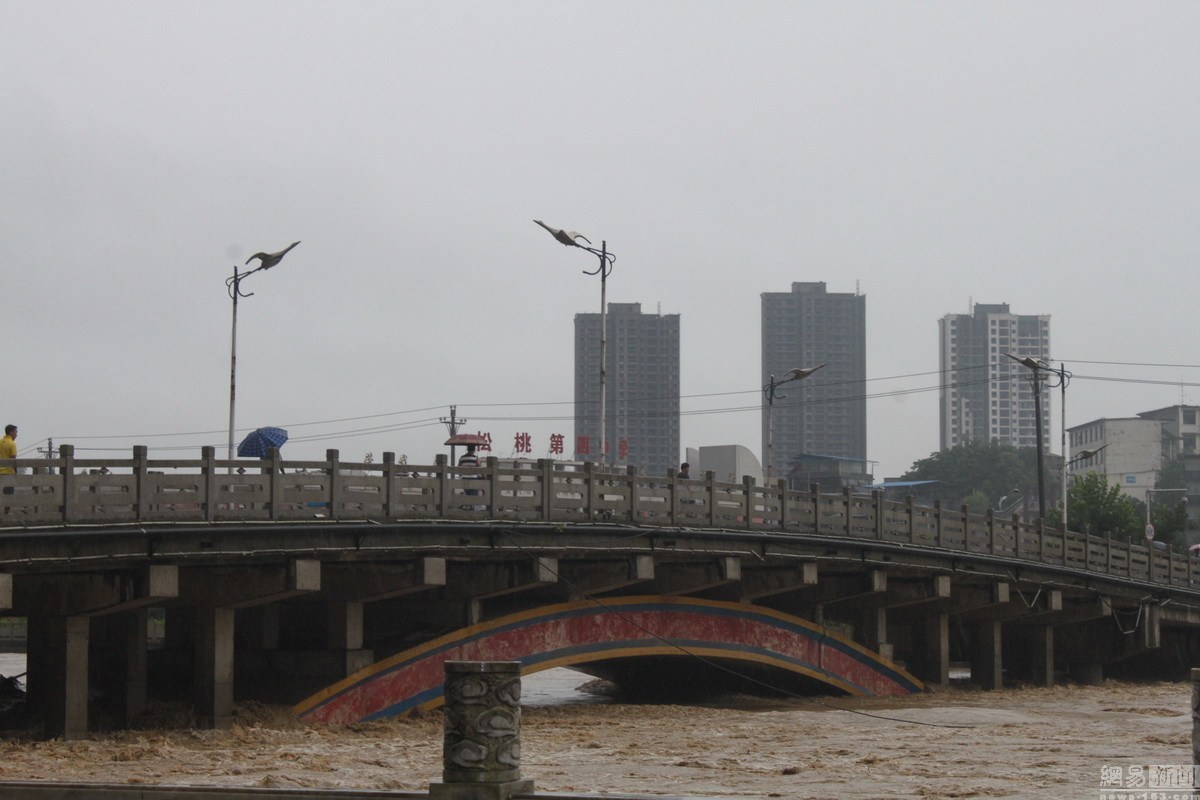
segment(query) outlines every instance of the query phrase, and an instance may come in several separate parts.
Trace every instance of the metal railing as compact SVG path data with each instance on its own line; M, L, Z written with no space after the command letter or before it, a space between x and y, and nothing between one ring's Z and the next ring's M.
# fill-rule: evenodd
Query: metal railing
M479 467L454 467L440 454L432 465L397 464L393 453L384 453L381 463L347 463L330 449L323 461L283 461L276 450L266 460L216 459L215 448L203 447L201 459L150 460L144 446L134 447L131 459L76 459L71 445L62 445L57 459L19 459L8 462L34 470L31 474L0 475L0 529L41 526L242 521L385 520L491 520L567 523L597 523L809 534L916 546L1022 560L1177 587L1200 587L1200 560L1186 554L1022 522L1018 519L951 509L885 499L882 494L821 493L815 484L809 491L787 490L783 481L763 487L747 476L741 483L717 482L711 472L696 480L638 475L635 466L616 472L591 463L577 464L548 460L506 463L492 457Z

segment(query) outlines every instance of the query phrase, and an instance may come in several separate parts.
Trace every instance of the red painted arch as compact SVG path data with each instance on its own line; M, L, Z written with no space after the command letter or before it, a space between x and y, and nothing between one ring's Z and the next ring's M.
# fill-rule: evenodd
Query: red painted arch
M619 658L692 654L706 658L763 664L797 673L853 695L896 695L924 691L923 684L896 664L847 639L797 617L752 605L676 597L644 596L561 604L529 610L460 630L382 660L300 702L294 709L305 721L344 724L407 713L414 709L430 709L442 704L443 664L446 660L520 661L523 675L551 668Z

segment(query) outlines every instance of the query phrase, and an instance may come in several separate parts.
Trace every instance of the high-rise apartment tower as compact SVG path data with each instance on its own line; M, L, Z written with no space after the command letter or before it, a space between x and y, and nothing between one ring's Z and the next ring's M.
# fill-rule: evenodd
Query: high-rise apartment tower
M1031 370L1008 356L1045 361L1049 359L1049 315L1017 315L1011 313L1008 304L974 304L973 314L950 314L939 320L941 387L940 400L940 449L949 449L968 441L997 442L1018 447L1037 447L1037 422ZM1049 446L1050 426L1050 389L1046 380L1040 385L1043 446Z
M774 446L774 477L785 476L790 462L802 456L818 456L859 461L866 470L866 404L865 395L866 333L865 296L857 293L827 293L825 282L794 282L789 293L762 293L762 384L768 384L772 374L780 381L792 370L810 368L825 362L826 367L809 377L785 384L777 390L787 398L776 397L773 410ZM764 468L767 460L767 404L764 396L762 432Z
M636 466L647 474L660 475L678 467L680 452L679 413L680 378L679 315L643 314L639 303L608 303L607 311L605 422L608 453L604 463ZM600 462L599 423L599 313L580 313L575 316L575 458Z

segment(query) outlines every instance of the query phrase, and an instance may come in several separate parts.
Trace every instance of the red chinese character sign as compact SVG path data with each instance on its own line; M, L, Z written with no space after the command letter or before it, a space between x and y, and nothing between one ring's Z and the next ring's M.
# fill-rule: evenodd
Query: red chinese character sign
M577 435L576 438L576 446L575 448L577 456L585 456L590 455L590 437Z
M628 457L628 441L624 438L620 438L618 444L618 458L623 461Z
M529 433L526 432L516 433L514 439L514 451L517 453L528 453L532 452L532 439Z
M550 435L550 453L557 455L563 454L564 450L564 435L559 433Z

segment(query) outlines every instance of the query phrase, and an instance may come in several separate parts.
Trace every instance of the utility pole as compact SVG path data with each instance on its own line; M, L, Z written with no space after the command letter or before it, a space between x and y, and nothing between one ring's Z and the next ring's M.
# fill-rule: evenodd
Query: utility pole
M466 423L467 419L457 418L457 405L450 405L450 417L442 417L438 420L447 426L450 438L457 435L460 426ZM457 463L455 459L455 446L451 445L450 463L453 464Z

